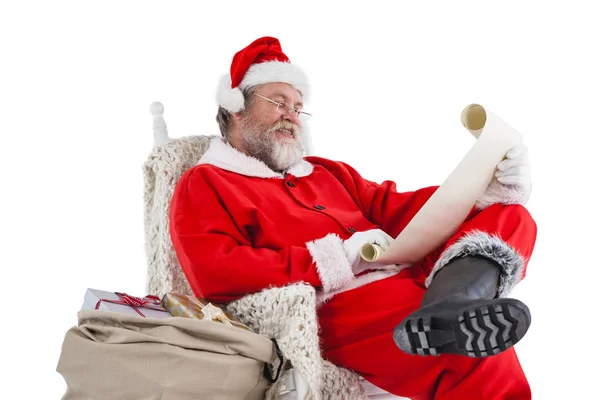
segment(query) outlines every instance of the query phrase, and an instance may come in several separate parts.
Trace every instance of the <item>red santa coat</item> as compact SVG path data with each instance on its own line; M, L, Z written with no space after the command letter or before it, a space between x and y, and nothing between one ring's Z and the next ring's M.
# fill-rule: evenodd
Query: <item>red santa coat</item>
M393 182L387 181L380 185L364 179L349 165L311 156L282 175L272 171L261 162L244 155L220 140L215 140L198 165L185 173L176 188L171 205L172 240L184 272L195 294L217 302L230 301L271 286L282 286L292 282L306 282L327 292L339 289L350 283L354 278L342 247L342 241L358 231L380 228L395 237L436 189L432 187L408 193L398 193Z
M502 269L499 291L501 296L506 295L525 273L525 266L533 248L536 231L535 224L522 206L492 206L483 211L473 210L454 237L415 266L401 272L374 273L358 278L354 277L342 246L343 241L355 232L380 228L395 238L437 188L429 187L412 192L398 193L394 183L389 181L379 184L364 179L349 165L311 156L282 174L272 171L264 163L240 153L220 139L216 139L196 166L182 176L173 195L170 217L172 242L183 270L195 295L217 302L228 302L272 286L280 286L296 282L307 282L318 289L322 300L330 298L319 310L323 355L335 363L357 371L376 385L396 394L427 398L441 390L450 398L465 398L466 393L480 392L484 398L498 398L495 393L515 394L514 398L528 398L529 388L512 348L497 356L482 359L407 356L394 346L391 333L394 326L417 307L425 287L435 272L455 257L466 255L482 255L496 260ZM467 384L456 385L465 378L464 371L471 371ZM408 379L397 379L404 374Z
M283 174L272 171L263 163L239 152L221 139L215 139L197 166L184 173L176 188L170 209L172 241L184 272L195 294L217 302L227 302L272 286L281 286L295 282L306 282L326 292L332 292L348 286L354 278L341 243L355 232L380 228L395 238L437 188L430 187L411 192L398 193L393 182L375 183L363 178L350 165L316 157L309 157ZM523 275L524 260L518 260L518 254L530 253L530 249L518 249L498 243L502 250L513 254L514 262L506 267L509 290ZM444 246L449 249L465 232L460 232ZM485 232L487 228L482 224L471 229ZM438 262L441 252L432 254ZM467 220L477 213L475 208ZM465 245L451 253L460 252Z

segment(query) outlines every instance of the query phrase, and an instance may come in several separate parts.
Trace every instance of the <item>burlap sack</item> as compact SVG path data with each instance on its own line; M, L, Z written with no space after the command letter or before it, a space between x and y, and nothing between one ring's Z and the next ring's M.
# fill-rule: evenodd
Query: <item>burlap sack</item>
M97 399L174 400L199 399L263 399L268 381L263 376L264 365L273 361L273 343L266 338L251 332L210 321L182 318L154 319L94 310L87 310L78 312L78 324L67 332L58 364L57 370L65 379L68 388L62 400Z

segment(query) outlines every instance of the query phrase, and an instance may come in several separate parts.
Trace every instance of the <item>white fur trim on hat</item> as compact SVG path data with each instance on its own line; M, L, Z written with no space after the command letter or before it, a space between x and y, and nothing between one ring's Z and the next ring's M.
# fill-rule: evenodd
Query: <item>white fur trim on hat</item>
M244 98L242 93L239 88L231 88L231 79L228 74L222 76L219 81L219 84L217 90L216 97L218 105L222 107L231 112L238 112L244 109Z
M309 96L309 86L307 77L301 69L289 62L271 61L251 65L239 86L243 89L247 87L254 86L261 84L279 82L286 83L300 91L304 100L307 101Z

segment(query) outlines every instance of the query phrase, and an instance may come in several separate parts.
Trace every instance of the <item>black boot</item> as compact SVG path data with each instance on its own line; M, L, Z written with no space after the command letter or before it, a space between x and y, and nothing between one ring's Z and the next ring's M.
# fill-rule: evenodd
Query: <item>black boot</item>
M484 357L497 354L516 344L525 334L532 320L528 307L516 299L496 298L500 272L500 267L493 261L482 257L468 256L455 259L446 265L435 275L422 300L421 307L411 314L396 327L393 334L396 345L405 353L422 355L459 354L471 357Z

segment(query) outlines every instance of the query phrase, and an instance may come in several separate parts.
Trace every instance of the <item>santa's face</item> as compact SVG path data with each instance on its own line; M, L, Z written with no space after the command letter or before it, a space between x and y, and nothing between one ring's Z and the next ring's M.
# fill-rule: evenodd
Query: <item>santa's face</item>
M284 83L269 83L257 87L252 104L242 114L239 123L243 144L247 154L262 161L272 169L276 171L286 170L302 160L304 150L301 138L301 123L297 116L291 109L302 109L302 98L300 92L289 85ZM281 104L278 108L277 103Z

